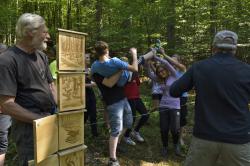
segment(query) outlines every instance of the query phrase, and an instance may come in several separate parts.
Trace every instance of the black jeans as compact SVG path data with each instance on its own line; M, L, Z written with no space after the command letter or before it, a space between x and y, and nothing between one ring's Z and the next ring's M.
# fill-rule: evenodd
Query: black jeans
M8 144L8 130L11 125L11 117L7 115L1 114L0 112L0 155L5 153L7 152Z
M86 123L89 118L90 122L91 130L93 136L97 136L98 135L97 128L97 117L96 104L96 100L95 96L91 95L88 95L86 92L86 106L87 112L84 113L84 122Z
M166 147L168 146L168 135L170 129L173 139L173 143L176 144L178 143L180 132L180 110L176 109L161 108L159 109L160 113L160 127L162 142L163 146Z
M140 113L141 117L136 126L134 129L136 132L139 132L140 128L148 121L149 117L148 111L147 110L144 104L141 99L142 98L137 98L135 99L128 99L128 101L130 105L132 111L133 117L133 123L135 122L136 118L136 111L138 111ZM131 130L132 129L127 129L127 131L125 133L125 137L129 137Z

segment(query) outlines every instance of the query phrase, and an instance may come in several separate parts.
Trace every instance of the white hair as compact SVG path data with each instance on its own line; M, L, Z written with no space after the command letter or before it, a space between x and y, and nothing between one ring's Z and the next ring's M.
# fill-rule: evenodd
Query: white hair
M16 35L18 40L20 40L27 36L27 33L30 32L35 33L36 30L40 27L45 24L45 20L40 16L36 14L28 13L23 13L19 18L16 25Z

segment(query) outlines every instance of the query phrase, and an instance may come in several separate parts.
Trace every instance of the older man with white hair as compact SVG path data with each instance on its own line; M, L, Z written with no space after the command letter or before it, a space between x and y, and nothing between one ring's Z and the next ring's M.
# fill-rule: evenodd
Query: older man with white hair
M0 80L5 80L0 82L0 105L2 108L2 113L10 115L13 119L12 130L17 149L20 166L28 166L28 161L34 158L33 135L32 121L51 114L56 106L52 91L54 91L53 80L49 69L46 55L41 50L45 50L48 36L47 28L45 24L45 20L40 16L35 14L26 13L21 15L16 24L16 30L17 42L15 46L11 47L0 56Z
M176 97L180 97L182 93L190 90L194 87L196 92L195 111L195 122L193 132L193 139L184 166L216 166L219 161L221 165L228 166L250 166L250 112L248 106L250 99L250 65L240 61L236 57L237 42L238 38L237 34L231 31L225 30L217 33L214 38L213 45L213 51L214 55L206 59L196 63L178 80L170 87L170 94Z

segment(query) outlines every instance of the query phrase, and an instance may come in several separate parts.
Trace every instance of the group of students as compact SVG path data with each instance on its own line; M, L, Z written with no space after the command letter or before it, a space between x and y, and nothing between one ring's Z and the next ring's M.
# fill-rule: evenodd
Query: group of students
M163 148L162 149L162 155L167 158L168 152L168 134L170 129L172 134L175 152L176 155L181 156L180 145L183 141L180 141L181 129L186 123L187 108L186 104L187 100L187 96L186 92L181 98L175 98L170 96L169 91L171 84L175 81L186 71L186 67L179 62L179 56L177 55L170 57L165 54L164 49L153 49L145 55L141 56L137 59L137 50L131 47L130 51L131 57L123 57L119 59L115 57L111 58L109 55L109 48L107 43L102 41L98 41L95 46L95 51L98 58L92 65L90 73L91 77L95 82L101 93L105 104L111 130L109 142L110 159L108 165L116 166L119 165L116 155L116 149L119 144L121 136L127 144L136 145L136 144L131 138L131 136L139 142L144 142L144 138L139 131L149 119L149 112L140 97L140 93L139 89L140 83L138 72L138 66L142 65L148 72L148 76L152 81L152 102L154 110L158 109L160 118L160 128ZM95 116L95 120L90 119L93 136L96 136L96 115ZM141 116L133 130L132 128L136 119L136 114L137 110ZM163 55L164 59L157 56L157 52ZM88 93L86 93L86 100L88 101ZM90 88L90 87L87 83L86 90ZM131 59L131 63L128 63L128 59ZM86 109L89 109L87 105Z

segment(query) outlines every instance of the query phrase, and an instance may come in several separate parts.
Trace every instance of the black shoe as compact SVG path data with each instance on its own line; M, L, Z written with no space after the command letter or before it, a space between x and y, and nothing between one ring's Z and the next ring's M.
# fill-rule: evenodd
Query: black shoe
M181 152L180 145L178 144L176 144L174 145L175 155L180 157L184 157L184 156Z
M110 158L108 162L108 166L120 166L120 165L117 159L112 159Z
M167 147L163 147L161 151L161 153L163 157L167 157L168 156L168 152Z

